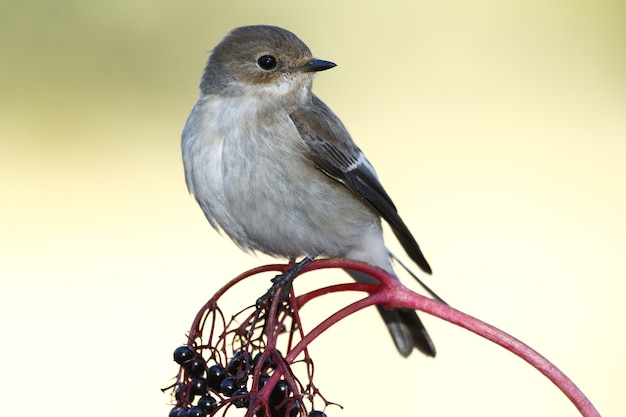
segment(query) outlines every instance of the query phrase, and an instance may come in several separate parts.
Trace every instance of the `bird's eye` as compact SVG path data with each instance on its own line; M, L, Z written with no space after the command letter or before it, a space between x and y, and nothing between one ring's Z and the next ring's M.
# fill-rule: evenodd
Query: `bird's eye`
M260 57L257 62L260 68L267 71L274 69L277 65L277 61L275 57L270 55L265 55L261 57Z

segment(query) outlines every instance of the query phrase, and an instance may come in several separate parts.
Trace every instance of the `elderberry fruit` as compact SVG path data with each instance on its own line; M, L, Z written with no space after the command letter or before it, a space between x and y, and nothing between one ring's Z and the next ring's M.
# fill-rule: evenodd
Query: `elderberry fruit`
M327 415L322 411L316 410L312 410L314 411L309 412L308 417L327 417Z
M290 407L288 416L291 417L296 417L299 415L300 411L300 403L297 401L295 401Z
M188 417L188 408L180 408L177 414L177 417Z
M226 369L229 374L234 377L239 378L243 376L248 374L251 367L252 361L251 355L247 351L240 350L235 352L233 356L228 363Z
M204 359L200 356L195 356L194 358L187 362L184 365L190 377L202 377L206 369L206 363Z
M258 382L258 390L262 389L270 378L270 376L266 374L262 375L260 375Z
M220 385L220 392L224 395L228 397L233 396L235 391L242 389L247 389L247 376L243 378L238 380L230 377L225 378Z
M208 382L208 386L216 391L220 391L220 385L227 376L227 372L222 366L218 365L213 365L208 369L207 374Z
M198 401L198 406L204 409L207 413L207 414L213 412L217 407L217 401L214 397L210 395L208 395L201 397Z
M279 380L273 388L269 398L270 404L276 406L282 403L285 398L289 395L290 391L289 384L284 380Z
M253 361L253 365L255 368L257 367L260 360L260 359L264 353L263 351L259 351L254 357ZM269 362L270 364L271 362L271 355L267 355L265 358L263 365L263 368L265 368Z
M180 365L182 365L192 360L196 353L188 346L181 346L176 348L173 354L174 361Z
M202 408L198 406L192 406L192 407L188 409L187 416L188 417L206 417L207 415L206 411Z
M237 389L239 389L239 385L236 380L230 377L226 377L228 378L224 378L224 379L220 385L220 392L226 396L231 398Z
M240 396L244 396L245 395L246 396L233 401L233 405L234 404L236 408L243 408L248 407L249 403L249 398L247 389L243 388L240 388L233 393L232 397Z
M271 354L267 354L261 366L261 371L264 372L270 369L274 369L277 367L277 363L274 359L274 356ZM258 366L262 356L265 353L261 351L255 355L253 362L253 366L256 368ZM281 353L277 349L276 354L280 357L282 357Z
M206 379L201 377L196 377L198 378L193 378L190 380L191 390L192 391L190 391L192 395L202 395L206 394L207 390L207 383Z
M176 406L169 411L168 417L177 417L177 414L180 409L180 407Z
M178 404L182 403L185 398L186 397L184 397L187 392L187 386L185 383L181 383L176 387L175 392L175 398ZM190 394L190 396L189 401L193 401L193 394Z
M298 417L300 410L300 404L294 399L293 402L289 402L277 409L271 406L271 413L272 417Z

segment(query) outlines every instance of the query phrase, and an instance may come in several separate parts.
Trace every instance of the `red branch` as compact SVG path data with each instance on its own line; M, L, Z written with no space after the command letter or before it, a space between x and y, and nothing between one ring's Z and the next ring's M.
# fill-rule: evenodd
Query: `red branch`
M345 317L361 309L372 305L381 304L391 308L409 308L421 311L432 315L466 329L501 346L526 361L553 382L570 400L584 417L600 417L599 413L590 401L583 393L568 377L546 358L519 340L493 326L444 304L416 293L401 284L397 279L380 269L358 261L334 259L315 260L303 270L302 274L315 270L335 268L348 269L363 272L379 280L381 284L366 284L352 283L335 285L313 291L298 297L298 305L301 306L312 299L331 292L344 291L364 291L368 293L366 297L343 308L330 316L305 335L296 346L288 352L285 358L288 363L294 360L306 346L331 326ZM249 271L243 275L248 276L267 271L278 271L283 272L289 267L285 265L269 265Z

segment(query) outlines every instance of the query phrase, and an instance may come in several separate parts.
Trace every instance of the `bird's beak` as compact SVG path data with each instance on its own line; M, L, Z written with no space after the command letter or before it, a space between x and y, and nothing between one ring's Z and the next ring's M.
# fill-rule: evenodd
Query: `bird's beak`
M304 72L317 72L325 70L332 68L336 66L336 64L332 62L318 59L311 59L308 63L295 69Z

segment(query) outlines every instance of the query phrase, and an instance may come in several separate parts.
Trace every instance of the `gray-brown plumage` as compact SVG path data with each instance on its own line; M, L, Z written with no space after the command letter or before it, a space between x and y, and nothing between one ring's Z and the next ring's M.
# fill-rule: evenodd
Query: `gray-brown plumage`
M210 56L201 81L201 96L192 110L183 132L182 147L187 185L213 226L222 230L243 249L260 251L274 256L292 259L313 254L360 260L379 267L394 275L389 253L383 241L380 219L387 221L408 255L423 271L430 273L431 269L412 235L398 214L396 208L379 181L374 170L338 118L310 89L315 72L334 67L333 63L314 59L308 47L291 32L273 26L249 26L234 29L217 45ZM434 345L415 312L407 309L386 310L379 308L400 353L407 357L415 347L429 356L435 356ZM358 281L376 281L365 274L349 272Z

